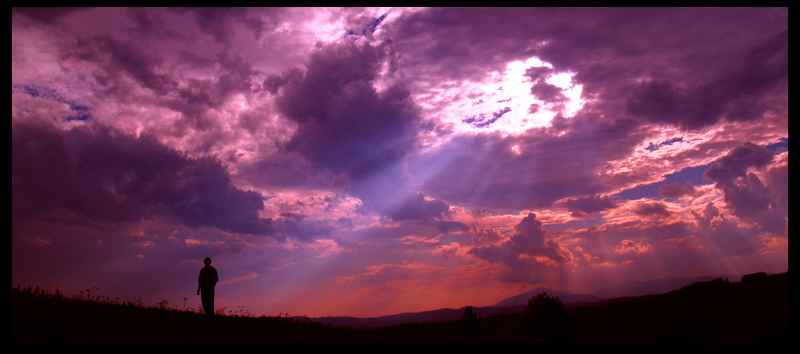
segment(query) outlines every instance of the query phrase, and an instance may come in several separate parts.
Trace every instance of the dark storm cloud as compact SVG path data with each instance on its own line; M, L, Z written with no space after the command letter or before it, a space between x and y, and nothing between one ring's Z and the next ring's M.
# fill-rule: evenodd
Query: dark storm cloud
M778 85L788 79L788 31L785 31L753 47L744 59L739 69L730 73L716 73L716 78L704 82L696 83L689 87L682 83L680 88L675 82L657 79L646 82L637 87L627 101L627 113L643 117L650 121L667 123L691 130L702 128L714 124L719 120L736 121L756 119L766 112L766 107L761 106L760 101L770 89L782 88Z
M748 142L732 150L709 167L704 176L715 183L715 187L721 190L724 194L724 201L733 214L745 220L758 222L760 226L771 232L782 234L786 227L786 216L783 212L784 208L779 205L779 197L751 170L764 168L773 162L775 153L763 147ZM778 191L783 190L778 186Z
M587 196L585 197L571 198L565 201L565 205L570 212L575 216L583 216L593 214L617 207L616 206L616 202L609 196Z
M602 100L608 105L626 106L627 112L644 118L652 122L671 124L687 129L696 129L708 126L722 119L736 121L756 118L765 111L758 102L775 94L786 94L781 82L788 77L788 41L785 23L787 13L782 9L726 9L722 11L675 9L619 9L599 10L587 20L610 25L607 31L592 33L572 24L563 35L556 35L543 49L542 56L557 68L563 65L578 73L574 79L584 85L584 93ZM765 27L750 10L775 20ZM753 106L752 112L743 112L742 107ZM586 44L576 46L577 42Z
M80 127L62 131L48 123L12 122L12 219L65 210L93 220L117 222L136 221L157 216L159 212L166 211L176 220L190 227L208 226L239 233L265 234L270 232L270 221L259 217L258 212L265 207L260 193L238 189L233 185L227 171L218 161L207 158L189 158L146 137L135 138L106 127Z
M362 45L347 42L341 45L328 45L313 54L303 77L283 86L276 100L278 109L288 118L298 124L297 130L288 145L288 149L298 151L313 161L337 171L346 171L359 178L384 165L398 160L408 152L414 142L419 116L409 98L409 93L402 86L394 85L380 93L372 85L378 77L381 63L389 58L391 48L384 45L378 46ZM287 80L282 76L280 80Z
M653 216L658 217L662 217L669 216L671 212L667 209L667 205L661 202L656 201L654 202L640 202L633 206L632 210L636 215L644 217L649 217Z
M746 176L749 168L760 168L766 166L773 160L775 153L755 144L748 142L734 149L711 165L705 174L708 179L715 182L717 187L723 189L728 186L735 184L736 180Z
M444 216L449 208L441 201L428 201L421 195L409 189L406 172L403 166L404 159L416 144L418 130L423 126L418 111L403 83L390 78L393 71L381 72L384 63L391 69L396 53L390 43L374 45L346 41L324 46L312 55L303 74L294 69L268 79L264 84L270 92L278 93L275 104L285 117L297 124L297 130L285 146L287 151L297 151L311 161L336 173L345 172L350 179L351 191L363 201L365 206L397 220L434 218ZM389 85L381 92L374 85L381 79L388 79Z

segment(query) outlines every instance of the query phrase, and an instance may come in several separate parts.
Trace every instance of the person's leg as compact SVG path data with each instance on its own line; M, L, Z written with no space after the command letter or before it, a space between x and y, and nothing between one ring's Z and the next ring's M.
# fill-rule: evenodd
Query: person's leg
M212 288L203 287L201 290L201 297L202 305L207 316L214 316L214 289Z

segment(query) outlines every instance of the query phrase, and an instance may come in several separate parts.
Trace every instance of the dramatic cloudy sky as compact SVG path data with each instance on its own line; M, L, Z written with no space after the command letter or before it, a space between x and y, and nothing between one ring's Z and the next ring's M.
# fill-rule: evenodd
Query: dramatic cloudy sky
M37 286L71 295L90 288L98 296L199 308L195 279L207 255L220 272L216 306L262 314L374 316L447 307L486 306L538 286L585 293L625 282L670 276L719 275L788 270L788 8L634 9L287 8L222 9L76 8L71 9L12 9L12 285Z

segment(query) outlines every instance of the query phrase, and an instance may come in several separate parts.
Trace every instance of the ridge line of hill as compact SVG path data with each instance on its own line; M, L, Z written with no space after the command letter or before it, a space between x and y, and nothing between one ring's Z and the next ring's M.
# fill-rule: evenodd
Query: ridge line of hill
M647 281L632 281L586 294L540 287L505 299L493 305L477 307L472 306L477 315L484 317L495 314L515 313L520 312L530 298L545 291L551 295L558 296L564 304L566 308L571 309L627 299L642 296L660 294L676 290L694 283L709 281L720 278L736 281L744 276L738 275L724 275L720 276L668 277ZM344 316L331 316L317 317L295 316L296 319L312 321L331 325L350 326L388 326L413 322L438 322L456 320L460 318L467 306L459 308L446 308L415 312L408 312L379 316L366 317Z

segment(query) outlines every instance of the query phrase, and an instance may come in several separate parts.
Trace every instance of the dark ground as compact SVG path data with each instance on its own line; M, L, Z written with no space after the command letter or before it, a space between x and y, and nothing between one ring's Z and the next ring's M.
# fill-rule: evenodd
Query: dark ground
M669 293L616 300L567 311L567 316L557 325L550 321L545 329L534 330L521 314L492 315L480 319L477 326L465 327L464 320L439 323L410 323L388 327L360 328L333 326L287 318L219 316L210 319L198 313L34 296L12 289L12 342L510 342L533 341L604 342L789 342L788 272L769 276L763 275L742 278L742 282L731 283L721 278L712 281L697 283Z

